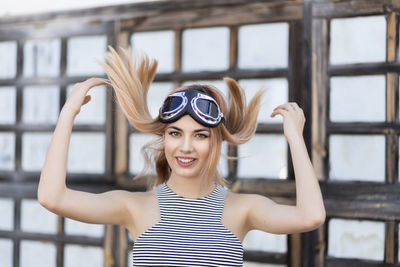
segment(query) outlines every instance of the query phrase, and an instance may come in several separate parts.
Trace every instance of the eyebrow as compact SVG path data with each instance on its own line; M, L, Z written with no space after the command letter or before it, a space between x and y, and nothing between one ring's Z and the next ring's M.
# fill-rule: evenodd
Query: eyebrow
M203 132L204 131L209 132L209 129L205 128L202 128L194 130L195 133L199 132ZM175 126L170 126L166 129L170 129L170 128L180 131L184 131L180 128Z

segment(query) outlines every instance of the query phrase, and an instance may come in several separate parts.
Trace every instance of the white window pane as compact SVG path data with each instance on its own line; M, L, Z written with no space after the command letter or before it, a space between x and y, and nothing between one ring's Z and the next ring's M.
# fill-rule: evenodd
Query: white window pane
M0 221L0 230L10 231L14 229L14 203L13 199L5 198L0 198L0 213L2 218Z
M74 220L67 218L65 218L65 230L66 234L71 235L89 236L90 237L100 238L103 237L104 231L104 225L92 224L85 223Z
M274 264L260 263L248 262L244 261L243 267L286 267L286 265Z
M220 27L216 28L207 28L184 30L182 39L183 59L182 67L184 71L200 71L205 70L214 71L227 69L229 65L229 28Z
M0 259L1 259L0 263L0 267L9 267L13 266L13 242L12 240L0 238Z
M385 178L385 140L384 136L370 135L366 136L360 135L332 135L330 138L330 179L335 180L349 180L372 181L379 181L383 182Z
M169 82L156 82L152 83L148 92L147 103L148 101L148 106L150 113L153 118L155 118L158 116L160 107L167 96L172 90L173 88L173 84Z
M272 23L270 24L248 25L239 28L239 49L238 62L239 68L283 68L288 66L288 59L289 27L287 23Z
M0 79L4 79L13 78L16 76L17 56L17 43L14 41L6 41L4 42L0 42Z
M283 179L287 178L287 143L285 137L279 134L256 134L251 140L246 143L239 146L238 149L239 158L238 163L238 176L242 178L258 178L262 177L273 178L279 178Z
M106 120L106 104L107 90L106 86L96 86L91 89L87 94L91 96L91 101L81 107L79 114L75 117L74 124L94 124L98 125L100 124L104 124ZM67 86L67 97L70 95L73 85Z
M0 87L0 124L11 124L15 123L16 119L16 91L15 87L7 86L3 86L5 87Z
M385 16L371 16L367 17L346 18L332 19L331 22L331 29L330 38L331 42L330 49L330 60L332 64L346 64L372 62L384 62L386 54L386 21Z
M228 167L228 161L226 158L226 157L228 154L228 144L227 142L223 142L221 148L221 155L218 164L217 168L220 173L223 177L227 177L229 172Z
M331 219L329 223L328 254L329 256L345 258L354 258L374 260L378 260L382 261L384 257L384 244L385 228L384 223L380 222L335 219Z
M139 52L142 51L148 54L152 58L158 59L158 65L157 72L172 72L174 69L174 31L156 31L154 32L141 32L133 34L131 38L131 42L135 52Z
M132 250L129 250L127 254L127 266L129 267L133 267L133 255Z
M346 122L356 122L360 121L364 122L369 121L385 121L385 90L385 76L381 75L375 75L373 76L345 77L335 77L331 78L330 109L330 117L331 121Z
M56 267L56 246L49 242L26 241L22 241L20 247L20 266L30 266L51 267Z
M103 252L102 248L89 246L71 245L66 245L64 249L64 267L96 267L103 266Z
M103 173L105 168L105 148L106 142L104 133L78 133L74 132L71 136L71 140L69 150L67 166L67 172L93 173Z
M67 59L67 75L73 76L74 75L86 75L103 74L104 72L101 67L96 60L104 61L104 56L106 49L107 44L107 40L106 36L86 36L82 37L73 37L68 40Z
M14 133L6 132L2 132L4 133L0 133L0 170L13 170L14 168L15 147L15 135Z
M40 171L43 166L52 135L51 133L24 133L22 136L22 168L27 171Z
M261 103L258 119L258 123L282 123L283 121L282 117L278 115L272 118L270 116L274 108L284 103L288 102L288 83L286 79L245 79L240 81L240 85L245 91L246 95L247 103L249 103L253 96L261 89L266 89L263 97Z
M251 230L246 236L243 242L243 246L245 250L252 250L272 252L283 253L287 252L287 235L277 235L268 233L258 230Z
M52 39L50 40L30 40L25 43L24 48L24 63L23 70L24 76L29 77L36 77L41 76L50 77L54 77L59 75L60 67L60 59L61 43L60 39Z
M129 156L129 168L130 172L134 174L138 174L143 169L144 165L144 159L142 151L141 153L141 148L146 144L151 141L158 139L155 135L138 133L134 133L130 135L129 142L129 149L130 147ZM155 170L150 169L149 171L155 174ZM151 166L152 168L156 166Z
M26 86L23 91L23 111L22 118L23 122L28 123L34 124L39 123L56 123L58 118L59 108L59 88L56 86Z
M37 200L32 200L24 199L21 203L21 229L26 232L44 233L53 234L57 234L57 216L41 206Z

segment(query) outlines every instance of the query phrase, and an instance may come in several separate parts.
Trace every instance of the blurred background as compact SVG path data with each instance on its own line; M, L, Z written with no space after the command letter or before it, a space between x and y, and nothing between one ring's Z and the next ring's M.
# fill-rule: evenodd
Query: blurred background
M400 207L399 166L399 23L400 1L335 0L319 0L263 1L259 0L127 1L38 1L33 2L7 0L0 12L0 267L67 267L132 266L131 248L134 244L126 230L118 226L89 225L54 215L40 206L36 198L37 185L48 147L59 113L74 83L105 74L95 60L103 60L108 45L116 47L132 47L134 51L144 51L159 61L158 71L149 93L149 106L154 118L165 96L175 87L190 83L205 83L214 85L227 96L227 88L221 78L228 76L237 79L250 99L258 89L266 89L258 121L257 133L251 141L241 146L223 145L223 154L240 158L236 161L220 160L219 169L229 182L231 189L238 192L263 194L281 203L295 204L294 176L289 147L283 134L282 119L269 117L274 107L287 101L296 102L303 108L307 119L304 137L323 191L328 216L324 226L307 234L274 235L252 230L244 241L246 267L374 266L399 266L399 230ZM153 138L134 129L121 114L111 89L103 85L91 89L92 101L83 107L75 122L68 156L67 181L70 187L91 192L121 189L136 191L146 190L147 180L155 176L151 171L139 180L131 180L144 167L140 148Z

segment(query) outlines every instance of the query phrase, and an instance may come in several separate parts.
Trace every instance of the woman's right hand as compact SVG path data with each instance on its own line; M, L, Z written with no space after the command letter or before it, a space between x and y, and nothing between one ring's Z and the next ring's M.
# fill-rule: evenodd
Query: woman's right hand
M87 94L89 90L93 87L103 84L109 84L109 80L102 78L89 78L83 82L77 83L74 85L71 92L62 109L65 111L70 112L75 116L80 112L81 107L87 103L91 100L91 96Z

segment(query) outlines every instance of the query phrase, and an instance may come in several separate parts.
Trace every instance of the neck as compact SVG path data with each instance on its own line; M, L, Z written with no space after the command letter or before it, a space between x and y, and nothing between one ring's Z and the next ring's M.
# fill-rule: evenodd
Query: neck
M184 197L189 198L200 198L208 195L215 189L216 183L211 179L198 179L178 177L173 175L172 174L167 182L168 187L172 190L177 194Z

